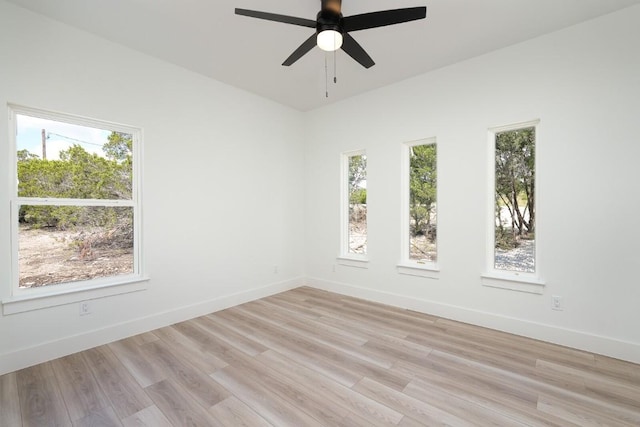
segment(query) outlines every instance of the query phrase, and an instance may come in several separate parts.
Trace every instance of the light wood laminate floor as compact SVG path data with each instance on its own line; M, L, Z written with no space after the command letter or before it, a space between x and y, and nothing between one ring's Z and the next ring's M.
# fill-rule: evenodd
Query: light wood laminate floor
M223 426L483 426L640 426L640 366L618 360L396 308L308 288L300 288L48 362L0 377L0 426Z

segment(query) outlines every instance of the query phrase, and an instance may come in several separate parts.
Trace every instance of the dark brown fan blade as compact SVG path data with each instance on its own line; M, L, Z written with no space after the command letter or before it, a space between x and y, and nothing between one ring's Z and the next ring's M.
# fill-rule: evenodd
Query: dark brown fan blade
M343 33L343 42L342 49L350 56L364 67L368 69L376 63L372 59L360 45L347 33Z
M350 16L343 19L344 30L348 32L391 25L422 19L426 18L426 7L414 7L412 8L407 8L374 12Z
M278 22L301 26L311 28L316 28L316 21L307 19L289 16L270 13L258 11L235 8L235 14L245 16L261 19Z
M316 35L315 33L310 37L301 45L283 62L282 66L290 66L311 50L316 44Z

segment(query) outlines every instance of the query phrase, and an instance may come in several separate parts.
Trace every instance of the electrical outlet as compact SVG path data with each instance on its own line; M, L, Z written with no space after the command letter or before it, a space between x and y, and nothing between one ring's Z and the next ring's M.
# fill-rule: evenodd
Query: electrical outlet
M551 306L552 310L562 311L564 308L563 300L561 296L553 295L552 297Z
M276 264L273 268L273 273L276 274L279 272L279 268Z
M336 272L336 264L333 264L332 267L332 272L336 273L334 272Z
M84 301L79 303L79 312L80 316L82 316L90 314L91 312L89 301Z

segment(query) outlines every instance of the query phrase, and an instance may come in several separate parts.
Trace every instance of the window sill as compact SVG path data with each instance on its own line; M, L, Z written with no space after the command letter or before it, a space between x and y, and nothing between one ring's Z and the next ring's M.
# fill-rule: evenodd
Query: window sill
M412 263L406 262L408 263L401 263L397 265L397 269L398 273L402 274L435 279L439 279L439 273L440 271L436 263L431 262L427 263L417 263L419 262Z
M521 292L537 294L542 294L545 287L545 282L538 277L525 275L525 276L513 273L513 274L486 273L481 275L482 285L484 286L504 289Z
M75 303L82 301L146 290L148 286L148 282L149 278L144 276L127 276L118 279L117 281L111 280L107 283L101 284L91 287L87 287L68 289L54 289L55 285L45 291L34 293L26 293L6 298L2 300L3 315L9 315L57 306Z
M350 256L344 255L346 256L341 256L337 257L337 263L340 265L364 269L368 269L368 262L369 262L367 258L363 256Z

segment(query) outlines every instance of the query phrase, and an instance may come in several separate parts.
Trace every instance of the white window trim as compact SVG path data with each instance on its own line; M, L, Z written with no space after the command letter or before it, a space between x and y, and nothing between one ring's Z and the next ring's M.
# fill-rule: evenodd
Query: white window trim
M2 299L3 315L11 314L125 293L146 289L148 278L145 273L142 245L142 185L141 181L142 171L142 129L136 127L62 113L42 110L13 104L8 104L10 136L9 137L10 151L14 156L17 151L16 134L16 115L20 114L45 119L131 134L133 142L132 200L111 200L40 198L18 197L18 181L11 183L10 197L11 211L11 279L8 292L9 296ZM57 284L43 287L23 289L19 288L18 245L18 231L17 222L19 206L23 204L36 205L46 205L52 202L59 205L94 206L117 206L132 207L134 211L134 272L128 275L105 277L91 280ZM12 180L17 177L17 165L15 156L9 159Z
M366 149L350 151L341 153L340 188L340 242L339 255L336 262L341 265L360 268L368 268L368 254L355 254L349 252L349 158L353 156L366 155Z
M355 254L351 254L349 255L339 256L336 260L337 264L350 267L360 268L367 269L368 267L369 260L361 255Z
M399 263L396 267L399 274L435 279L439 279L439 275L440 269L429 265L422 266L418 263L414 264L405 264ZM431 264L436 264L434 263L428 263Z
M397 266L397 273L415 276L438 279L440 270L437 261L419 261L410 259L410 210L409 206L410 202L410 151L412 147L422 145L437 145L437 141L436 137L430 137L428 138L402 143L401 170L401 224L401 237L400 242L401 246L400 255L401 259ZM439 179L437 185L437 193L438 195ZM436 212L438 209L438 204L436 204Z
M535 181L536 219L539 218L539 166L540 119L489 128L488 135L488 163L489 168L488 181L487 220L486 255L485 271L481 276L481 281L484 286L529 293L542 294L546 283L542 278L539 253L540 243L540 229L536 223L535 250L535 272L533 273L499 270L495 268L495 148L495 138L498 133L532 127L535 128L536 143L535 148Z

